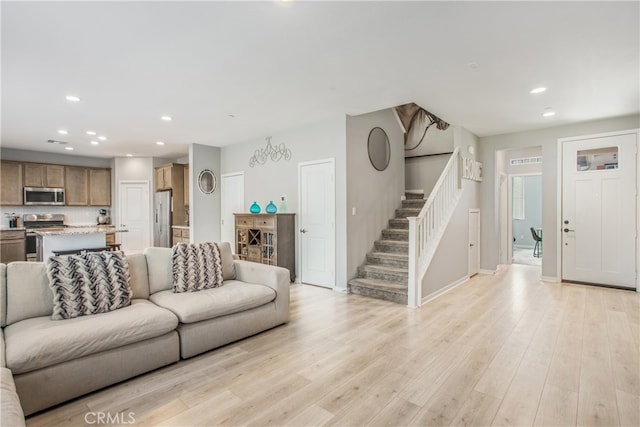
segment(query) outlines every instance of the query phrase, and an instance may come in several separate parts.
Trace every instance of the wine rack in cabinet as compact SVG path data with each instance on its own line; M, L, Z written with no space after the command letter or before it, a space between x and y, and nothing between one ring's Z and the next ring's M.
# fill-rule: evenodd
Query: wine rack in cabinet
M242 260L283 267L289 269L291 282L295 281L295 214L254 214L236 213L235 218L235 247L238 258Z

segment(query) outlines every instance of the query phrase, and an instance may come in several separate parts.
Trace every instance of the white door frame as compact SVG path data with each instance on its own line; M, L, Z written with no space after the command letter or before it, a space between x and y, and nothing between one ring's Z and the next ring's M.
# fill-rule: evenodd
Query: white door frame
M512 265L513 261L513 199L512 195L513 189L513 177L540 176L542 176L542 172L533 172L531 173L516 173L507 175L507 195L508 201L507 203L508 207L507 212L508 210L507 240L507 263ZM543 186L542 191L541 205L544 198L544 188ZM544 207L542 207L543 216L544 218ZM542 257L542 262L544 262L544 257ZM544 234L544 227L543 229L543 236ZM541 225L542 228L544 221Z
M480 262L481 252L480 248L481 244L480 240L481 234L481 216L480 209L476 208L470 208L468 217L469 219L469 231L471 228L471 224L470 217L471 219L471 214L476 213L478 214L477 225L477 238L476 245L478 246L477 253L477 262L478 270L473 275L480 273L480 267L481 263ZM471 277L471 273L470 268L471 260L469 257L468 262L468 276ZM468 241L469 247L472 243L471 233L468 237Z
M557 150L557 169L558 176L557 183L557 197L556 230L558 230L556 237L557 267L556 276L560 282L562 279L562 234L560 231L563 225L562 222L563 214L562 210L563 200L563 148L565 142L587 139L616 136L621 135L636 134L636 213L640 212L640 129L630 129L626 130L585 135L558 139ZM636 215L636 292L640 292L640 235L640 215Z
M323 159L298 163L298 209L299 217L297 221L297 225L302 224L302 218L299 216L302 211L302 197L301 174L302 167L318 164L330 164L332 169L334 179L332 185L332 190L334 201L332 217L333 227L333 232L330 236L331 240L330 244L333 249L333 256L331 259L331 265L333 281L331 288L335 290L336 288L336 239L335 235L336 231L336 207L335 198L336 194L335 181L335 158L326 158L328 159ZM302 273L301 248L298 229L295 230L296 252L296 265L297 263L299 273L296 278L296 283L302 283Z
M220 180L221 196L220 200L221 202L221 216L220 231L221 241L222 239L222 228L223 226L222 221L225 219L221 217L224 211L224 207L222 204L224 201L222 195L222 190L224 183L225 178L237 176L243 176L243 206L246 206L246 201L244 200L245 186L245 174L243 170L238 172L228 173L220 175ZM234 234L234 239L230 242L232 247L232 253L236 254L235 253L236 247L235 249L236 244L235 240L236 236Z

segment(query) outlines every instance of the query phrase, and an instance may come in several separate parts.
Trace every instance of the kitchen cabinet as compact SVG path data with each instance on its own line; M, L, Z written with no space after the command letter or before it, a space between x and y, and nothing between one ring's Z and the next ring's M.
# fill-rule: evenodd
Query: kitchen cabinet
M176 184L174 181L178 174L183 175L182 165L176 164L169 164L155 168L155 187L156 191L170 190L173 189ZM183 177L181 177L180 182L181 186L183 181Z
M89 196L88 192L89 188L89 172L88 168L71 166L65 166L65 179L66 183L65 190L65 204L69 206L89 206Z
M26 261L26 234L24 229L20 230L0 230L0 262L5 263L16 261Z
M32 163L24 163L23 167L24 171L24 186L31 187L48 187L63 188L65 185L65 166L59 165Z
M184 228L172 227L172 245L175 245L179 243L190 243L190 232L189 228Z
M95 168L91 168L89 171L89 206L111 206L111 169Z
M278 266L286 268L290 271L290 279L293 283L295 279L295 214L246 214L235 214L235 247L237 256L242 260Z
M6 206L9 205L23 205L23 168L22 163L6 161L2 161L0 164L0 205Z
M156 191L171 191L172 201L171 220L171 224L181 225L186 223L187 219L186 210L184 206L184 164L171 163L166 165L160 166L155 169L155 185Z

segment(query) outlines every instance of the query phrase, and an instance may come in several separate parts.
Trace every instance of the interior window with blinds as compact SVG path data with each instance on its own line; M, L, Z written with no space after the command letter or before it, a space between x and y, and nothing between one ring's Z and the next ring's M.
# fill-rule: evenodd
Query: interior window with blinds
M512 184L512 213L513 219L524 220L525 216L524 179L523 177L513 177Z

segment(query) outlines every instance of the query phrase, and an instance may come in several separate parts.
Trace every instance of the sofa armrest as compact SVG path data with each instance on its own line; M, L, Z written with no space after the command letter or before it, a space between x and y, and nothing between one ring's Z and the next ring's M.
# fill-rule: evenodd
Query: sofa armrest
M276 294L275 305L278 324L289 322L289 298L290 276L289 270L281 267L239 260L234 260L234 264L236 273L236 280L240 281L268 286L275 290Z

